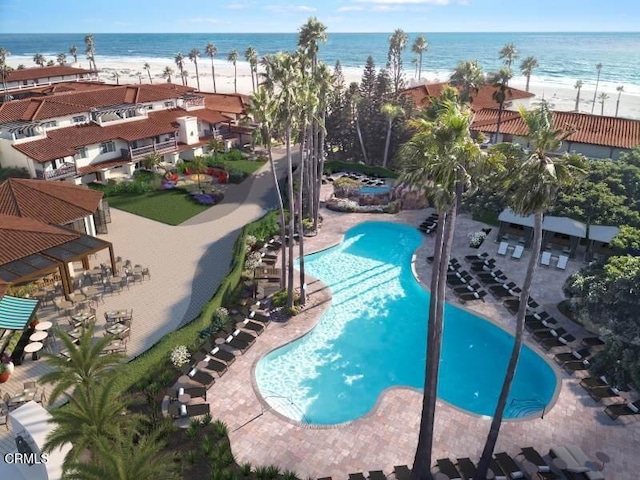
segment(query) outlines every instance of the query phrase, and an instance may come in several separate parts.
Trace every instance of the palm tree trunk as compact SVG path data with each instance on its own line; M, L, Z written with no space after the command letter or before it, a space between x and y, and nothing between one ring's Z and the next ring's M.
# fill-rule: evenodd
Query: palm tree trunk
M578 89L576 98L575 107L575 111L578 112L579 110L580 93L580 89Z
M358 137L365 163L366 164L368 165L369 163L364 143L360 126L359 121L357 117L357 111L356 113L356 117L355 121L357 133Z
M298 211L297 220L297 227L299 238L299 271L300 293L300 305L304 305L306 302L306 286L304 260L304 243L303 226L302 222L303 218L303 208L302 204L303 198L303 189L304 173L305 164L304 147L305 140L302 136L300 162L298 166L299 172L299 176L297 198Z
M596 104L597 92L599 84L600 72L598 72L597 80L595 89L594 94L591 112L593 115L595 104Z
M515 341L494 415L474 480L484 480L497 442L504 412L515 375L522 345L525 319L533 279L538 263L541 249L542 237L542 224L543 216L542 212L536 212L534 216L534 234L531 254L520 298L520 304L516 319Z
M197 81L197 86L199 92L200 90L199 73L198 64L196 60L194 63L195 65Z
M294 224L295 216L292 161L291 150L291 126L287 124L285 137L286 145L288 188L289 217L288 228L288 233L289 237L288 241L289 253L288 264L287 307L292 307L294 302L294 292L293 288L294 282L294 266L293 262L294 248ZM286 239L282 238L283 244L286 243Z
M390 147L391 134L392 130L392 124L393 120L391 116L390 116L388 120L388 125L385 144L385 148L383 161L382 168L386 168L387 164L389 147Z
M530 78L531 75L529 74L527 74L526 88L526 92L529 92Z
M315 232L318 228L320 197L323 171L324 167L324 128L319 128L319 143L316 176L316 186L314 207L313 216L313 226ZM322 122L324 125L325 119L325 112L323 112Z
M252 91L255 92L256 90L254 76L253 68L250 65L250 69L252 84Z
M217 93L215 75L215 70L214 66L213 57L211 57L211 61L212 77L213 81L214 93ZM270 142L270 139L269 140Z
M615 117L618 117L619 106L620 100L620 95L619 95L617 100L616 103Z
M418 75L418 80L422 79L421 78L422 64L423 57L423 54L422 51L419 55Z
M237 66L234 62L234 93L237 93Z
M498 143L498 141L500 130L501 123L502 119L503 107L504 103L502 101L499 105L499 109L497 123L495 137L493 142L494 144Z

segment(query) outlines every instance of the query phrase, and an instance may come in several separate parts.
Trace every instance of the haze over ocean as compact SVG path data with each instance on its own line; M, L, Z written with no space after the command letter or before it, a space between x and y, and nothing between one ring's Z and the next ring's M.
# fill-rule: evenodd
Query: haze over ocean
M522 58L533 54L541 66L533 73L537 80L572 87L578 78L586 82L596 82L596 63L602 63L601 81L625 85L625 91L640 90L640 33L426 33L429 49L424 56L424 68L444 80L461 60L477 59L485 71L497 69L501 63L497 58L499 49L508 42L514 43L522 56L515 62L514 74L519 75L519 63ZM204 54L204 46L212 41L218 48L217 62L226 62L226 56L231 49L237 49L242 59L244 50L251 44L261 56L284 50L292 50L296 47L297 33L245 34L184 33L180 34L95 34L96 48L96 60L99 67L101 57L109 61L157 58L172 58L179 51L186 55L194 46ZM389 33L328 33L329 41L320 48L320 59L332 66L338 58L345 68L361 68L370 54L378 67L386 63ZM76 44L80 52L84 51L83 34L0 34L0 46L9 50L13 61L18 57L25 57L23 63L27 66L34 66L32 58L35 53L41 53L52 60L60 52L67 52L71 45ZM408 78L413 74L411 60L415 55L410 52L410 46L417 33L410 33L410 43L403 57ZM85 63L84 55L80 54L79 61Z

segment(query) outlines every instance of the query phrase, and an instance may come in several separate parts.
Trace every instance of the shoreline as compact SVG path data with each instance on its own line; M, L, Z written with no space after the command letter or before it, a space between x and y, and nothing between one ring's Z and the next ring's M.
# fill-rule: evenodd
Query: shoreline
M162 71L169 65L174 71L171 82L181 84L178 68L171 58L151 58L101 57L96 58L100 79L108 83L115 83L114 71L119 71L119 83L124 84L149 83L148 73L142 68L145 63L149 63L152 83L167 82L162 76ZM565 78L558 81L532 76L529 90L537 96L532 99L532 104L545 98L554 110L563 111L574 111L577 90L570 85L578 79ZM620 99L618 117L640 120L640 88L633 85L625 86ZM220 57L215 57L214 63L217 93L234 93L234 66ZM591 113L600 115L603 107L598 99L593 106L594 85L586 83L581 91L579 111L583 113ZM248 62L237 61L237 93L251 94L253 89ZM615 116L618 93L610 82L599 82L598 95L605 91L609 97L604 103L604 116ZM214 92L210 59L205 56L199 59L200 89L205 92ZM420 83L442 81L448 78L449 73L432 71L424 68ZM362 70L354 67L342 67L346 85L352 82L360 82ZM185 57L184 68L189 73L188 86L197 87L195 65ZM33 64L31 58L17 56L7 58L7 64L15 68L20 62L31 68ZM517 74L510 84L515 88L525 90L526 79ZM405 81L408 86L419 84L413 77L413 71L405 70ZM85 68L89 65L86 60L70 65ZM141 72L141 79L136 75Z

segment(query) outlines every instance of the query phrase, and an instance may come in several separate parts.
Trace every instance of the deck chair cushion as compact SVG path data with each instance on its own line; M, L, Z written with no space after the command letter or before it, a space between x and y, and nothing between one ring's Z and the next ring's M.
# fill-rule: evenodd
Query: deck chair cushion
M186 416L187 412L187 408L186 405L181 405L180 408L180 415L182 416Z
M628 404L627 407L629 410L636 414L640 412L640 410L636 405L632 404Z

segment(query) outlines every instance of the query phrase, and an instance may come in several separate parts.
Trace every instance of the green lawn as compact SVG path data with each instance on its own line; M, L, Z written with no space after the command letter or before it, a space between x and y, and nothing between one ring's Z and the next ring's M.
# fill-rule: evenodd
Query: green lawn
M176 189L174 190L155 191L150 193L140 195L130 194L126 195L110 196L105 199L112 207L167 224L172 225L177 225L202 212L211 207L210 205L200 205L191 200L188 195L184 190Z
M227 171L234 170L238 170L250 175L257 170L262 167L265 163L260 161L238 160L225 160L220 163L224 163Z

